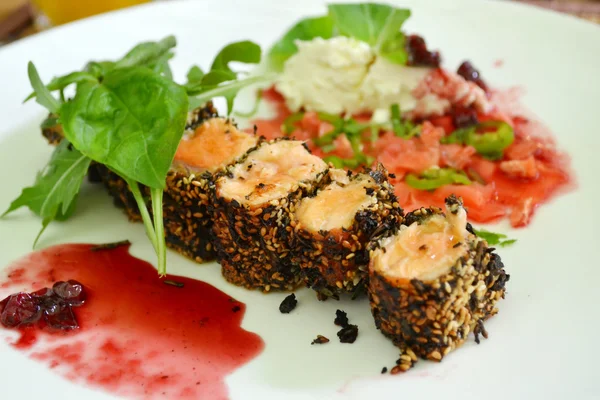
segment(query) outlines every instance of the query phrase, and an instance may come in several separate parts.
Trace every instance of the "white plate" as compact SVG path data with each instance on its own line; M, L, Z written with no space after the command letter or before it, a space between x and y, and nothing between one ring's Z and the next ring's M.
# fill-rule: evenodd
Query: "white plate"
M600 394L600 372L596 360L600 355L597 336L600 329L597 287L600 277L597 261L600 187L598 109L600 102L600 27L568 17L515 4L472 1L428 2L414 1L398 2L414 11L406 29L422 34L433 47L442 49L446 67L454 69L462 59L471 59L489 83L502 89L516 84L527 89L523 102L554 130L560 147L571 154L579 188L541 207L529 228L509 232L519 243L500 252L511 276L506 300L500 303L500 314L486 324L491 337L478 346L471 341L438 364L422 362L408 374L393 376L379 374L383 365L392 366L398 351L375 329L366 301L318 303L310 290L298 291L300 305L292 315L282 315L276 310L283 294L262 295L229 285L221 278L217 265L199 266L170 251L169 271L204 280L249 305L243 327L264 337L266 348L262 354L227 379L232 398L374 398L378 395L473 399L542 398L597 398ZM205 66L224 43L249 38L266 47L300 17L325 12L321 1L264 1L207 0L199 2L174 2L156 3L73 23L21 41L0 50L0 169L3 177L0 204L3 209L45 164L51 151L39 134L38 125L45 113L36 103L20 104L30 90L26 73L26 61L33 60L45 79L82 67L88 59L116 58L138 42L175 34L179 42L173 68L180 79L193 62ZM132 254L153 262L154 257L141 225L130 223L99 188L86 187L76 217L67 223L53 223L40 242L41 247L67 242L106 242L126 237L133 241ZM0 398L106 399L111 395L69 383L0 341ZM41 222L24 209L0 222L0 266L31 251L31 244ZM335 308L344 308L360 329L359 339L352 346L334 341L325 346L309 346L317 333L336 338L332 322ZM492 67L497 58L505 61L501 68Z

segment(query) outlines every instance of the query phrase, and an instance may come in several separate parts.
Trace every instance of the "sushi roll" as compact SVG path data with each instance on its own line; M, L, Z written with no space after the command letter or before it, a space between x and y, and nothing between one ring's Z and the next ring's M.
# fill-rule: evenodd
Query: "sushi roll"
M263 141L255 148L249 151L244 159L228 168L215 182L214 201L214 244L224 277L234 284L267 292L271 290L293 290L301 281L297 266L292 265L290 252L291 216L300 200L304 197L313 195L319 187L326 183L328 166L322 159L311 154L303 142L289 139L279 139L272 141Z
M436 208L422 208L406 215L404 223L394 234L378 241L371 253L368 290L372 312L378 329L392 340L402 351L396 369L405 372L416 362L418 357L440 362L445 355L462 344L472 331L478 343L480 335L488 337L482 322L497 313L496 302L505 296L505 284L509 278L500 259L483 239L478 238L467 223L467 216L461 200L452 196L446 199L447 214Z
M198 262L204 262L215 258L212 242L212 217L209 208L215 175L222 171L228 166L233 164L251 148L255 147L258 142L256 135L238 130L232 120L218 117L215 109L210 105L195 111L190 116L186 130L177 150L172 167L166 178L166 187L163 199L163 211L167 245L182 254Z
M183 137L176 152L172 166L167 176L165 192L163 198L163 210L166 242L169 247L198 262L205 262L215 258L211 238L212 219L208 210L214 176L229 165L233 164L250 149L258 144L258 136L239 130L232 120L220 117L210 101L203 107L191 111L188 117ZM115 205L122 207L131 221L142 221L138 206L126 182L118 175L101 164L93 163L88 174L91 181L101 181L113 198ZM61 125L45 126L42 132L51 144L57 144L63 137ZM148 195L147 188L141 186L140 190Z
M331 183L317 192L315 196L304 198L295 211L292 222L294 263L298 264L307 285L316 291L319 299L324 300L330 297L338 299L341 294L348 293L354 297L366 291L365 282L369 258L367 244L401 223L403 213L394 194L394 189L389 182L387 172L381 165L376 169L358 173L336 169L331 169L329 173Z

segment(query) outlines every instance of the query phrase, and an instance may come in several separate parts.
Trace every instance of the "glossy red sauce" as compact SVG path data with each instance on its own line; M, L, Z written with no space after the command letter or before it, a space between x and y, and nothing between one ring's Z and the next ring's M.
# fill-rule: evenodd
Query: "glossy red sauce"
M88 244L67 244L53 247L33 253L14 263L8 270L8 275L0 285L0 299L19 291L30 291L52 286L55 281L73 279L80 281L87 288L88 298L84 306L73 308L81 329L70 333L45 331L31 327L18 330L18 338L10 343L13 347L46 364L64 377L76 382L98 387L114 394L130 398L193 399L223 399L228 397L225 377L258 355L264 346L260 337L240 327L245 311L245 306L207 283L177 276L165 278L185 284L182 288L168 285L158 278L156 270L149 264L128 254L128 246L93 252Z
M478 115L480 122L492 120L505 121L514 127L515 141L505 151L503 160L490 161L480 157L471 146L440 144L440 138L456 129L450 116L432 118L425 124L420 137L408 140L396 137L391 133L382 133L372 146L365 133L364 152L383 164L396 178L393 183L401 206L407 211L434 205L443 208L445 197L453 193L462 197L469 212L469 219L474 222L485 223L507 218L514 228L528 225L537 207L557 195L574 187L569 158L557 148L548 129L543 124L522 115L528 115L518 104L518 93L514 91L507 95L499 92L492 93L492 103L497 105L492 113ZM409 173L419 173L435 165L463 170L472 178L472 185L448 185L432 191L423 191L408 186L403 179ZM309 140L332 130L330 125L319 120L316 113L306 113L303 119L297 123L293 136L300 140L305 140L313 152L318 156L335 155L344 158L352 157L352 151L346 138L342 136L335 141L336 148L327 154ZM257 126L259 134L272 138L282 136L281 125L290 114L281 95L272 89L265 92L263 97L273 105L277 115L274 119L253 121ZM361 115L355 118L364 120L370 116Z

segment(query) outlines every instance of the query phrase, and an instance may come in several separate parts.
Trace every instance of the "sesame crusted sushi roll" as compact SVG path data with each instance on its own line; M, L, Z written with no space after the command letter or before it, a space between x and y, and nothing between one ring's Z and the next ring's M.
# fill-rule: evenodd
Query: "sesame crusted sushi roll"
M487 338L483 323L486 319L497 313L496 302L505 295L505 284L509 277L505 272L500 258L485 242L472 233L461 201L452 195L446 201L447 214L436 208L422 208L406 215L404 224L396 233L379 241L371 254L368 291L373 315L377 327L402 350L396 370L405 372L417 361L417 357L438 361L465 341L469 333L473 332L478 343L480 334Z
M350 171L332 169L329 173L331 182L312 197L307 197L302 200L293 215L293 247L294 262L299 264L303 276L307 285L315 290L319 299L324 300L330 297L338 299L340 294L347 293L358 295L364 291L369 257L367 244L376 237L399 225L402 221L402 211L396 199L393 187L389 184L387 171L380 165L377 170L354 174Z
M215 174L233 164L251 148L257 145L258 139L255 135L238 130L232 120L218 117L215 109L210 105L193 113L190 117L186 131L178 147L171 170L167 176L163 210L167 244L182 254L199 262L214 259L214 252L212 244L212 216L209 211L209 207Z
M301 281L297 267L292 266L289 243L290 230L290 217L298 203L303 197L313 195L327 177L328 165L321 159L311 154L302 141L280 139L271 142L263 141L254 149L249 151L245 158L237 164L229 167L215 182L215 201L214 244L224 277L229 281L238 285L265 291L276 290L293 290Z

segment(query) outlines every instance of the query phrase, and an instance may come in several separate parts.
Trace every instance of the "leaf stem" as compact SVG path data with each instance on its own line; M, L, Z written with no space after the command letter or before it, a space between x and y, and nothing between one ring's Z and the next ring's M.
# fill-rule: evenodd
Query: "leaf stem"
M138 182L126 178L125 180L128 184L136 202L141 215L143 220L147 235L151 242L158 255L158 249L157 238L153 223L149 213L145 202L138 185Z
M154 223L154 231L156 238L156 251L158 258L158 272L161 277L166 276L166 246L164 230L163 213L163 189L151 188L151 194Z

